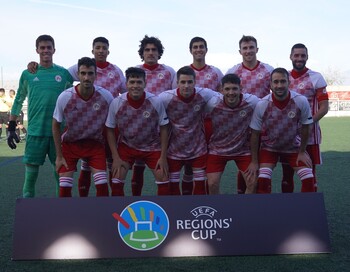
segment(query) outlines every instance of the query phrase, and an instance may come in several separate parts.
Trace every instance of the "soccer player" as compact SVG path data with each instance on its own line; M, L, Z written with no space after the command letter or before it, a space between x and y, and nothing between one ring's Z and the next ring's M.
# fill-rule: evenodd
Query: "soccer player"
M113 100L109 108L108 117L106 121L108 142L111 150L113 159L112 170L113 174L112 183L112 196L123 196L125 179L129 169L136 160L144 161L151 170L155 178L158 189L157 195L169 195L168 166L167 162L168 132L168 125L169 121L161 100L155 95L144 90L146 85L146 75L144 70L136 67L126 69L126 84L128 92L121 95ZM116 139L115 129L119 130L119 135Z
M157 37L149 36L145 35L143 39L140 42L138 53L141 59L144 63L137 66L145 71L146 75L146 84L145 91L149 92L153 94L158 95L162 92L173 88L173 83L175 82L176 74L175 70L169 66L162 64L158 63L164 52L164 48L161 41ZM133 166L133 172L131 184L132 186L132 194L135 196L140 196L142 192L143 184L144 180L143 179L145 166L144 162L137 160Z
M109 53L109 41L104 37L98 37L93 40L92 47L92 53L96 61L97 71L95 82L94 84L102 87L106 89L115 97L122 93L126 92L125 82L125 78L121 69L117 66L107 61ZM81 169L78 184L79 195L82 197L88 196L91 182L91 173L89 165L83 160L81 160ZM75 81L79 81L78 66L79 65L75 64L68 69ZM33 62L28 64L28 71L35 72L37 67L37 63ZM106 149L108 167L110 170L111 164L110 152L107 145Z
M23 111L21 111L18 117L17 122L16 132L18 136L21 140L25 139L27 131L25 127L24 126L24 115ZM11 107L12 109L13 102L15 98L16 94L15 90L11 89L9 91L9 97L11 100ZM21 130L23 134L21 137L20 132Z
M254 95L245 93L241 94L241 82L239 77L235 74L227 74L221 79L222 91L222 96L216 96L210 99L207 105L207 110L212 123L212 127L213 131L208 143L207 174L209 189L209 194L220 194L220 180L223 172L228 161L234 160L239 170L242 174L246 183L246 189L245 193L254 193L256 188L256 179L252 179L253 175L248 178L245 173L250 163L251 159L249 142L250 130L250 124L254 109L259 99Z
M107 58L109 54L109 41L104 37L98 37L93 40L92 47L92 53L96 61L97 71L95 85L100 86L108 90L112 94L114 98L125 92L126 92L125 79L124 75L121 69L117 66L107 61ZM88 196L91 182L91 174L90 167L84 159L81 162L81 168L80 175L78 181L79 194L82 198ZM77 64L76 64L67 69L72 75L75 80L79 81L78 74L78 68ZM107 162L109 171L111 170L111 166L112 162L110 151L108 145L106 145L106 150ZM110 185L111 183L111 172L109 175Z
M207 43L205 39L201 37L195 37L191 39L189 45L189 49L191 54L193 58L192 64L189 66L196 72L196 87L208 88L213 90L220 91L220 82L223 75L221 71L216 67L206 64L206 55L208 51ZM184 168L184 173L182 177L181 188L183 195L188 195L192 194L193 186L193 176L192 169L186 164ZM210 119L205 118L205 131L207 140L210 136L211 132L211 126Z
M312 171L312 162L306 150L310 126L313 122L310 107L306 97L289 89L289 74L287 70L283 68L277 68L272 71L270 80L272 93L264 97L256 106L250 126L252 128L251 141L251 147L252 161L247 171L247 175L256 175L256 170L259 170L257 189L257 193L271 193L271 179L273 170L279 160L288 162L292 168L296 171L302 183L301 192L314 192L314 177ZM261 140L260 151L258 145Z
M31 73L27 70L23 71L19 82L19 86L11 112L9 127L8 145L12 149L16 148L15 142L19 143L19 138L15 131L16 130L18 115L20 114L24 100L28 97L28 131L26 140L25 153L23 159L25 166L25 179L23 189L23 197L27 198L35 196L35 184L37 180L40 166L44 163L47 154L54 170L56 155L52 131L52 117L57 99L61 92L71 86L73 82L73 78L66 69L53 63L53 56L55 52L55 43L53 38L48 35L40 35L36 41L36 50L40 59L38 68L35 73ZM57 171L54 171L55 174L57 194L59 190Z
M53 116L52 127L57 155L56 160L56 169L59 174L60 190L59 197L72 197L73 175L76 170L76 165L79 159L83 158L87 161L91 168L96 188L96 196L108 196L108 187L106 169L106 159L103 133L109 105L113 98L109 91L98 86L94 86L94 82L96 77L96 64L95 60L87 57L83 57L78 62L78 72L80 84L65 91L58 97L55 110ZM63 133L61 133L61 127L63 120L65 123L65 128Z
M1 141L2 131L3 125L5 125L6 131L6 136L8 136L8 130L9 112L10 110L12 105L12 101L7 96L6 98L5 90L4 88L0 88L0 139Z
M236 74L240 77L242 86L242 93L248 93L253 94L258 97L262 98L270 93L270 74L273 69L273 67L268 64L262 62L257 59L257 54L259 50L256 38L252 36L247 36L243 35L239 42L239 52L242 57L242 63L237 64L228 70L226 74L232 73ZM244 179L240 172L238 172L237 181L237 192L240 194L244 193L246 189Z
M290 88L299 93L307 97L309 103L311 108L313 119L313 123L308 141L307 151L312 160L313 167L313 172L315 180L315 191L317 191L316 169L316 165L321 164L322 162L320 149L321 139L321 131L319 121L327 114L329 106L328 95L326 88L327 84L323 77L320 73L314 71L307 68L306 65L308 58L308 48L303 44L299 43L294 45L291 50L290 59L292 62L293 68L290 72ZM287 192L293 192L294 188L294 183L293 179L294 171L290 168L288 164L282 164L283 170L282 191Z
M193 194L206 194L205 182L206 178L206 174L205 169L206 165L207 145L205 138L203 118L205 111L205 107L210 98L219 94L217 92L204 88L195 87L196 81L196 75L193 69L188 66L180 68L177 72L177 82L178 88L161 93L159 96L163 102L171 124L168 152L170 187L171 195L181 195L179 185L181 168L185 165L192 167L193 171L194 183Z

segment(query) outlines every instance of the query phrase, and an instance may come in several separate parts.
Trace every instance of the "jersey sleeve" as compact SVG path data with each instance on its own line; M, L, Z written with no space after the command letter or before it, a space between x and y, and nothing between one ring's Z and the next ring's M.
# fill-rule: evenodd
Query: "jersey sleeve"
M72 77L74 81L79 81L78 72L78 65L76 64L68 68L68 71Z
M57 122L62 123L64 119L64 110L67 104L70 99L72 94L72 90L70 89L67 90L60 94L57 100L53 115L53 117Z
M17 91L16 96L11 109L11 114L17 116L20 114L23 104L23 103L27 96L28 92L28 87L26 73L28 72L24 71L23 70L21 77L20 76L19 86Z

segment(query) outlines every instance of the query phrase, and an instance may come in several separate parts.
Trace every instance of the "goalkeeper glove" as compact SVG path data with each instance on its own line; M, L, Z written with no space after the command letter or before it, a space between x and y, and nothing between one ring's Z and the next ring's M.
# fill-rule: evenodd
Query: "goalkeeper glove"
M16 149L16 145L15 142L18 143L20 142L20 140L16 132L15 132L17 124L16 121L9 121L8 130L8 136L7 140L8 146L12 149Z

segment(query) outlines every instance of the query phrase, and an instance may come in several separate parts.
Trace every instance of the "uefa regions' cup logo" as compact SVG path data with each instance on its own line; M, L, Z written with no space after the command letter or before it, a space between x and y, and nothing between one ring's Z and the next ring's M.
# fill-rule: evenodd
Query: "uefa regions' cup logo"
M121 214L113 213L113 217L118 221L118 229L121 239L130 247L136 250L144 251L151 250L157 247L166 239L169 229L169 220L167 215L161 207L155 203L148 201L138 201L131 204L123 210Z

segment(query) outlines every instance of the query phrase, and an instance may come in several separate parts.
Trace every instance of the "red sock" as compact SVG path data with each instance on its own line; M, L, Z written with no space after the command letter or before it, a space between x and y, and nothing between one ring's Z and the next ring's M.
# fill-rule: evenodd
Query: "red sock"
M170 194L173 195L181 195L179 182L169 182Z
M60 187L59 190L59 197L72 197L72 187Z
M90 171L82 170L81 169L80 174L78 181L78 186L79 196L82 197L86 197L88 196L91 183L91 173Z
M109 184L105 183L103 184L97 184L96 187L96 195L97 197L104 196L109 196L108 185Z
M271 179L265 178L263 178L259 177L257 183L257 188L256 193L263 194L270 194L271 192Z
M194 181L194 184L193 195L206 195L205 182L205 180L201 180L199 181Z
M193 187L193 180L192 182L188 182L182 181L181 185L182 195L192 195Z
M112 186L112 196L122 196L126 195L124 193L124 183L120 182L116 183L113 183Z
M246 190L246 183L243 176L240 171L237 174L237 193L240 194L244 194Z
M135 196L141 196L144 180L144 174L145 166L135 165L134 165L133 169L133 173L131 181L132 189L132 195Z
M293 181L294 173L294 169L288 164L282 163L283 177L282 176L281 189L282 193L293 193L294 189L294 179Z
M160 183L157 183L157 195L171 195L170 191L169 182L164 182Z
M314 178L308 178L303 180L302 179L302 183L301 192L315 192L314 182Z

